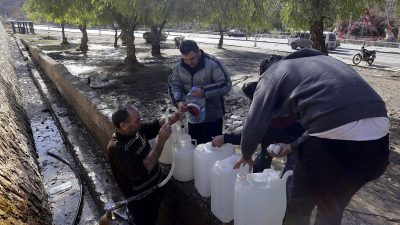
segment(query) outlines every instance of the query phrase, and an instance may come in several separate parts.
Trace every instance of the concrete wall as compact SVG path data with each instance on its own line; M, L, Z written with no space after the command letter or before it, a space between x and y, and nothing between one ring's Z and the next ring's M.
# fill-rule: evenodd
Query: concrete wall
M35 46L29 46L23 41L22 41L29 50L33 57L38 62L40 66L56 86L58 90L70 105L74 111L85 125L98 144L100 145L104 152L114 129L110 118L114 109L109 109L104 106L95 92L93 91L85 84L71 74L64 65L56 62L45 54Z
M14 61L10 53L10 40L2 25L0 23L0 125L0 224L29 224L34 225L51 224L51 216L38 167L36 161L36 157L34 149L33 139L28 121L21 102L21 95L18 89L18 82L14 67Z

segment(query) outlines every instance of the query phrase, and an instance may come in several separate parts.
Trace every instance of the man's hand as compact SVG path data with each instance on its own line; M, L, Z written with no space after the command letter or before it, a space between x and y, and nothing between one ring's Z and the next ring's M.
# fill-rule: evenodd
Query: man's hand
M269 151L269 150L267 151L270 156L273 157L282 157L287 155L292 152L292 150L290 144L289 144L280 143L275 145L279 145L280 149L278 153L272 152L274 151Z
M184 117L184 113L180 112L174 112L168 119L168 123L171 125L177 122L178 121L182 120Z
M164 124L160 129L158 134L158 138L157 139L158 143L163 144L165 144L166 141L169 137L172 132L172 129L170 125L168 124Z
M191 93L192 95L198 98L203 98L204 96L204 90L201 88L196 88L194 91L192 88Z
M187 110L187 103L182 101L178 102L177 105L180 113L181 112L186 112Z
M245 166L247 164L249 167L249 172L250 174L253 168L254 163L251 157L249 160L245 160L243 157L243 155L240 160L236 162L236 163L233 169L237 169L241 167L241 166Z
M224 135L217 135L219 136L212 137L212 146L215 147L221 147L224 143Z

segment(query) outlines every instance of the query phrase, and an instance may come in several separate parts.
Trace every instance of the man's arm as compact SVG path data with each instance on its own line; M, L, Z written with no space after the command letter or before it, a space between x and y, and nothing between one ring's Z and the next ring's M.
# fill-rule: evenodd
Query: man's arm
M166 141L170 135L172 131L172 127L168 124L164 124L160 129L158 135L157 141L155 145L144 160L143 161L144 166L147 170L149 174L154 168L158 162L159 159Z
M228 93L231 89L232 85L231 79L229 74L223 65L218 59L212 58L213 63L212 72L212 78L214 81L214 83L206 85L202 87L206 98L222 97Z
M158 134L159 131L163 124L161 124L159 120L155 120L149 123L146 123L142 125L141 130L145 136L147 140L155 138Z
M254 98L251 105L244 124L242 132L241 147L242 152L242 156L244 160L250 160L252 155L263 138L265 133L268 129L277 100L277 95L279 91L280 81L272 78L270 73L268 76L264 77L260 80L258 85L254 94Z
M221 147L222 145L226 143L230 143L234 145L240 145L241 138L241 134L240 133L236 134L237 133L228 133L226 134L220 135L213 137L212 138L212 145L217 147Z
M183 101L183 85L179 77L179 63L177 63L174 67L172 73L169 78L169 89L168 89L171 100L173 104L173 105L177 105L177 103Z

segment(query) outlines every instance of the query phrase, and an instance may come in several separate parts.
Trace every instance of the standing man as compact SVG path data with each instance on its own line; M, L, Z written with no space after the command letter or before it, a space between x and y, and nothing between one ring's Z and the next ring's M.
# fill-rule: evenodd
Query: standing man
M291 54L277 62L271 63L260 79L242 131L241 147L243 155L234 167L244 164L252 166L253 162L251 157L273 118L298 113L300 122L306 131L301 137L291 144L280 144L281 149L275 156L283 156L292 151L298 151L299 157L294 171L291 195L288 201L284 223L286 225L309 225L311 212L316 205L318 210L314 224L321 225L340 225L342 217L342 213L354 194L365 184L383 174L388 163L389 149L389 121L384 101L362 77L349 66L316 50L302 49Z
M125 198L128 198L143 193L161 182L163 177L158 161L166 141L172 132L170 124L165 124L163 119L157 120L151 123L142 123L141 115L137 109L133 107L126 107L128 108L119 109L112 114L112 121L115 127L115 132L107 147L107 153L112 171L118 185ZM128 206L128 210L135 225L152 225L156 224L160 204L164 194L164 188L159 188L140 200L130 202ZM157 142L152 149L147 140L155 138L158 134ZM172 124L179 120L179 114L177 113L169 120Z
M200 98L205 98L205 120L200 123L189 123L189 133L193 139L196 139L199 144L211 141L211 137L222 134L224 109L224 101L223 97L231 90L232 83L229 75L225 68L219 60L200 49L195 41L191 40L183 40L179 48L182 55L181 60L176 64L170 77L169 91L173 104L177 106L180 112L187 112L187 104L183 97L188 94L193 87L198 87L190 93L194 96Z

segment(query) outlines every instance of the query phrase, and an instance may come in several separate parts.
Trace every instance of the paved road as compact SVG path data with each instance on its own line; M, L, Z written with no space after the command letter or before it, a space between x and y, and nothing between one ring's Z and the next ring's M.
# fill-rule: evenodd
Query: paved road
M255 43L254 38L250 38L247 40L244 38L224 37L224 45L230 45L246 47L253 48L262 48L268 50L286 52L290 53L294 51L287 43L287 39L282 39L262 38ZM367 50L376 50L378 51L376 60L371 67L379 69L382 69L394 71L400 71L400 49L371 46L367 46ZM355 54L359 52L361 45L349 44L343 44L336 49L329 51L329 55L336 58L341 60L349 64L352 64L352 59ZM193 39L199 42L209 43L213 43L217 44L219 39L218 35L196 34L183 34L188 38ZM179 35L183 35L178 33L171 33L170 36ZM364 62L362 62L360 66L369 66Z
M228 45L252 48L260 48L272 51L287 52L289 53L294 51L287 43L287 39L265 38L259 38L255 44L254 37L250 37L246 40L243 36L237 38L224 36L224 45ZM393 71L400 71L400 48L392 48L371 46L367 46L367 50L376 50L378 51L376 59L372 66L368 66L365 62L361 62L360 66ZM329 51L329 55L345 62L345 63L352 64L352 59L355 54L359 52L361 45L351 44L343 44L334 50ZM217 44L219 39L218 35L209 34L187 33L182 33L170 32L168 38L170 40L177 36L184 35L186 38L195 40L198 42L209 43L213 43ZM110 30L88 30L88 34L109 35L114 35L114 32ZM61 28L44 26L42 25L35 25L35 29L42 30L57 30L61 31ZM65 32L75 32L80 33L79 29L74 29L66 28ZM135 36L142 37L143 32L135 32Z

